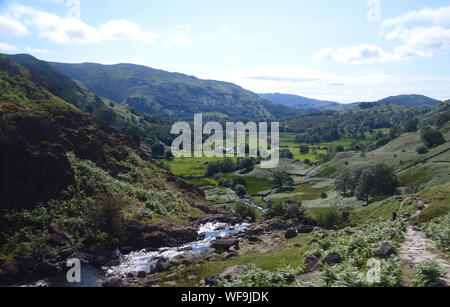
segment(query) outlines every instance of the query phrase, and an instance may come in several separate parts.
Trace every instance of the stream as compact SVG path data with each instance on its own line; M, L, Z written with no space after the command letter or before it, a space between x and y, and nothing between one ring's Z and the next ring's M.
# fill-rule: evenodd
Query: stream
M207 223L198 227L198 234L204 236L204 239L186 244L178 247L164 248L154 251L141 250L132 252L126 255L119 255L120 264L116 266L103 267L101 270L88 265L83 265L81 269L81 283L69 283L62 278L42 280L30 285L24 285L24 287L95 287L98 280L103 280L115 276L123 276L133 272L144 271L149 273L151 264L161 258L171 259L188 251L198 255L211 246L212 241L218 238L223 238L230 234L234 234L239 232L250 226L249 224L227 225L229 224L214 222L216 223Z
M255 204L250 198L245 198L245 197L240 199L241 202L250 207L252 207L254 208L263 214L264 214L269 210Z

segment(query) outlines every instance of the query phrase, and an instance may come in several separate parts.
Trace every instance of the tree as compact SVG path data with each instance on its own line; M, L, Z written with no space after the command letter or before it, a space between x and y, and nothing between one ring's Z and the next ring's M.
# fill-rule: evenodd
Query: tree
M293 185L293 180L289 173L288 173L285 171L276 171L274 175L274 181L273 179L274 185L278 188L282 188L280 187L286 186Z
M302 203L301 201L293 200L289 200L284 203L284 204L286 212L292 220L294 224L296 224L301 221L304 215L305 210L302 207Z
M245 195L246 195L246 187L243 185L239 184L235 186L234 189L237 195L241 197Z
M303 154L304 155L309 153L310 151L310 150L309 146L305 145L300 145L299 149L301 154Z
M376 195L394 195L398 187L399 183L393 169L385 164L378 164L371 167L371 172L373 176L374 181L372 187L371 194L375 196Z
M165 152L165 148L163 144L159 143L155 143L157 144L152 145L151 149L153 154L157 156L164 156Z
M412 132L417 132L418 128L417 129L417 125L413 120L409 120L405 125L404 128L405 132L411 133Z
M366 204L369 205L369 198L371 194L372 188L373 176L370 169L365 169L361 174L355 191L357 199L362 201L366 201Z
M249 206L242 203L238 203L235 208L234 212L244 220L249 221L247 222L254 223L256 220L256 212L255 208Z
M421 134L421 138L422 140L428 148L434 148L445 143L446 141L444 137L440 131L432 128L431 127L427 127L422 130Z
M283 158L292 159L294 156L291 151L287 149L284 149L280 151L280 158Z
M344 167L342 168L341 168L340 172L335 182L335 190L342 192L344 196L346 195L348 190L351 186L352 177L352 173L348 167Z
M369 204L369 200L370 196L390 195L394 195L396 191L399 184L396 176L393 170L388 166L384 164L378 164L374 166L370 166L363 169L359 176L358 181L355 192L357 198L360 200L366 201L367 205Z

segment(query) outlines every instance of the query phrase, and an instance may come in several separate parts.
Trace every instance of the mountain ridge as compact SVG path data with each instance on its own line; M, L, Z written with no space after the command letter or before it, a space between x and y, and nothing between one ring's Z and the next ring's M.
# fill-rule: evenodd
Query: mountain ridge
M341 110L363 104L372 103L372 104L376 103L388 105L391 104L395 104L413 107L431 106L440 103L442 101L422 95L414 94L406 94L387 97L376 101L369 102L357 102L346 104L333 101L320 100L292 94L272 93L267 93L265 94L258 94L259 96L272 102L277 103L294 108L305 110L323 111L326 110Z
M70 64L51 62L50 64L62 73L81 83L92 92L122 104L131 106L139 111L170 118L192 120L194 113L203 113L205 117L212 119L226 119L235 118L264 120L279 118L291 115L295 110L284 106L275 104L261 98L256 94L232 83L212 80L203 80L196 77L177 73L168 72L140 65L128 64L105 65L92 63Z

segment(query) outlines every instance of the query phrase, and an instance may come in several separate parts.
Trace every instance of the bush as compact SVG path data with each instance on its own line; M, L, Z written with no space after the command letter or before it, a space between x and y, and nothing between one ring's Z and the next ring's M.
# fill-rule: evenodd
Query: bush
M297 274L295 270L288 268L279 270L275 272L266 271L256 267L252 265L247 273L232 276L230 280L223 280L218 284L223 287L280 287L287 286L294 282Z
M159 143L158 143L156 144L155 144L151 147L152 153L153 154L157 156L164 156L165 152L165 148L163 144Z
M256 220L256 209L247 205L242 203L238 203L236 206L235 210L234 210L236 214L242 218L242 219L251 223L254 223Z
M277 202L273 204L272 204L269 209L265 216L267 220L268 219L279 218L286 219L287 217L287 212L285 207L282 202Z
M421 138L425 144L428 148L434 148L445 143L446 141L444 137L440 131L429 127L427 127L422 130L421 134Z
M428 153L428 148L424 146L421 146L417 148L416 151L419 155L422 155Z
M89 213L89 221L99 232L107 234L109 241L117 240L122 238L124 231L124 226L123 224L124 220L123 211L126 207L128 203L122 199L115 197L111 195L101 195L96 201L94 205L91 209Z
M412 281L412 285L416 287L440 287L445 286L445 282L441 279L446 276L446 271L441 268L437 262L431 261L426 261L419 264L416 269L416 278Z
M328 207L324 208L319 208L315 209L312 215L312 219L321 227L323 227L329 229L335 226L338 226L342 220L342 214L337 208L333 207Z
M234 189L237 195L240 196L240 197L245 195L246 193L246 187L242 185L239 184L235 186Z

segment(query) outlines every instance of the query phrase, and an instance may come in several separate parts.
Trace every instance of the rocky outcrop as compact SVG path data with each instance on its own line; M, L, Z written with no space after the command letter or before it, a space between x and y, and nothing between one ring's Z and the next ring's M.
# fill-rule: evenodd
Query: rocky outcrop
M342 263L342 260L340 254L336 252L332 252L328 254L327 254L324 259L323 262L326 264L331 266Z
M239 244L239 240L237 239L219 239L212 242L211 247L219 251L224 252L228 251L231 247L237 247Z
M297 237L297 232L295 228L290 228L284 233L285 237L287 240Z
M321 268L320 260L317 256L313 255L308 255L305 260L305 264L307 267L309 272L314 272Z
M126 235L127 239L121 244L124 246L130 247L134 249L141 249L145 248L150 249L157 249L163 247L173 247L196 241L198 237L197 230L193 227L180 226L167 223L162 223L154 225L148 225L136 220L129 220L125 222Z
M391 242L387 241L383 241L379 249L379 253L380 257L384 258L388 258L392 255L394 255L397 253Z

